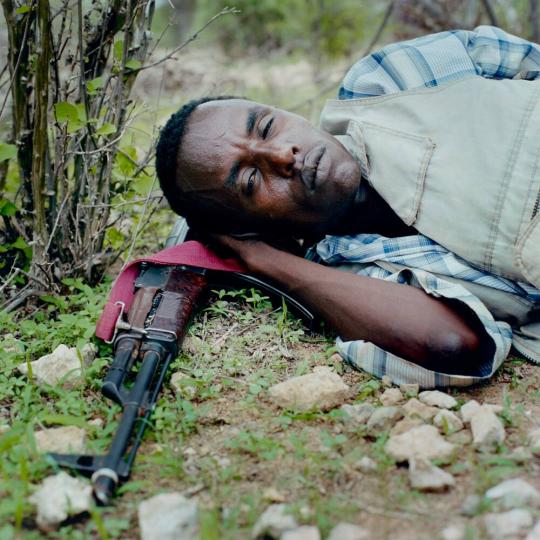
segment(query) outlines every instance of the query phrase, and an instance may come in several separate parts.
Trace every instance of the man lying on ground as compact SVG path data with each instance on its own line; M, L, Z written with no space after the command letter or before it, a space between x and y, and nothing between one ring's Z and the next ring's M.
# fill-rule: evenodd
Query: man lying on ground
M540 47L487 25L472 31L451 31L390 45L356 63L345 76L337 100L328 101L322 113L320 130L295 114L247 100L227 97L205 98L187 104L171 117L160 135L156 160L161 187L171 206L195 228L220 235L218 240L242 259L250 271L275 280L318 313L337 330L339 351L347 361L376 375L388 375L396 382L418 382L424 387L471 384L490 377L507 356L511 345L532 361L540 362ZM241 232L266 235L318 239L309 261L254 238L238 239Z

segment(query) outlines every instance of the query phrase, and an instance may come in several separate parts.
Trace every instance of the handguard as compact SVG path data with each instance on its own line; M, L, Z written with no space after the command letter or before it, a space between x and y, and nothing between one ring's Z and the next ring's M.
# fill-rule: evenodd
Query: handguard
M114 359L102 383L102 391L105 396L122 406L123 414L109 450L105 455L83 455L49 454L59 465L71 468L91 477L94 495L100 504L109 504L119 483L127 479L160 391L170 363L176 358L191 319L196 309L202 302L206 292L213 287L231 287L248 286L263 289L273 300L286 301L311 329L315 318L312 312L294 299L273 285L241 271L239 263L221 259L197 242L186 242L160 252L150 259L135 262L127 266L114 285L106 308L97 326L96 335L113 343ZM202 250L204 256L197 258L192 255ZM132 373L137 365L137 374Z

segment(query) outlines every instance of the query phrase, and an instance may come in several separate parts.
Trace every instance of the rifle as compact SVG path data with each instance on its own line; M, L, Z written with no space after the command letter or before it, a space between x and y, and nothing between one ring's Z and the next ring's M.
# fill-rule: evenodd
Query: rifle
M101 504L109 504L119 483L127 480L170 364L176 358L191 320L198 307L204 304L206 294L211 287L235 287L249 285L263 290L274 300L286 301L294 311L311 327L315 319L314 314L293 298L273 285L243 272L227 272L182 264L163 265L143 261L138 267L138 273L134 283L134 293L131 305L125 314L125 304L118 302L120 310L110 342L113 346L114 358L105 376L101 389L103 395L120 405L123 410L119 425L108 452L103 455L48 454L61 466L73 469L91 478L95 498ZM177 225L177 233L171 236L177 241L179 235L185 237L186 227ZM133 383L128 387L127 383L134 378ZM170 236L167 244L173 243Z

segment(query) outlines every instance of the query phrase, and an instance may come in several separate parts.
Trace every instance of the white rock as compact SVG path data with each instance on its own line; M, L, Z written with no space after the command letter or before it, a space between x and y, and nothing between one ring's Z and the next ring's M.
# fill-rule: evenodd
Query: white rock
M178 371L171 375L170 384L176 394L180 396L185 398L192 399L196 396L197 392L197 388L195 384L195 380L188 375L182 372Z
M340 376L333 372L327 367L321 367L310 374L292 378L286 381L273 386L269 390L269 394L274 403L283 408L288 408L300 411L321 410L329 410L341 404L348 396L350 389L342 380Z
M439 411L439 409L435 407L426 405L415 398L411 398L402 408L406 416L411 417L416 417L420 418L425 421L430 421Z
M530 449L525 447L521 446L513 449L511 453L507 455L508 458L513 460L518 463L525 463L533 459L533 454Z
M528 445L535 456L540 456L540 428L536 428L528 433Z
M383 406L387 407L396 405L403 401L404 401L404 397L401 391L397 388L388 388L380 395L379 399Z
M419 391L420 388L418 383L404 383L399 386L400 389L403 394L407 397L414 397L418 395Z
M375 410L374 406L368 403L362 403L353 405L345 404L339 409L346 413L346 419L349 419L355 423L359 425L366 424L371 416Z
M284 503L286 500L286 498L280 491L273 487L269 487L264 490L263 495L263 499L269 502L276 503Z
M392 387L392 380L390 376L386 375L384 375L381 379L382 385L387 388Z
M377 470L377 463L373 460L367 456L364 456L354 464L354 468L364 473L369 473Z
M313 526L309 526L301 526L295 529L289 530L284 532L279 540L320 540L321 538L320 533L317 527Z
M461 524L454 524L448 526L441 531L441 540L467 540L467 533L465 525Z
M34 432L34 436L36 443L38 452L69 453L81 454L86 452L86 434L85 430L74 426L64 426L62 427L52 428Z
M530 484L521 478L515 478L506 480L488 490L485 495L487 499L493 501L497 509L510 509L522 506L540 506L540 492Z
M84 346L80 353L80 357L75 347L69 348L65 345L61 344L51 353L41 357L37 361L30 362L33 379L39 384L55 385L60 381L70 384L80 380L82 375L81 363L88 364L95 356L97 349L93 344L89 343ZM17 368L22 374L28 374L28 364L25 362L18 365Z
M480 410L481 405L478 401L474 400L470 400L462 405L460 409L461 418L465 424L469 424L473 415Z
M198 510L197 503L193 500L188 499L178 492L158 494L140 503L138 507L138 517L141 540L193 540L198 538Z
M367 423L367 429L370 434L376 436L382 432L390 430L397 421L403 417L403 411L398 407L380 407L375 410Z
M443 409L434 417L434 425L442 429L444 433L452 433L457 432L463 429L464 425L462 421L456 414L449 410Z
M415 416L413 417L406 417L397 422L392 428L390 432L390 436L401 434L411 430L412 428L420 426L426 424L423 420Z
M419 400L427 405L445 409L451 409L457 406L458 402L451 396L443 392L436 390L431 391L424 391L419 394L418 397Z
M425 459L411 459L409 462L409 480L412 488L422 491L443 491L455 485L455 480L453 476L440 468L435 466Z
M298 524L293 516L287 513L287 506L284 504L275 504L269 506L259 518L253 527L252 538L257 539L265 539L269 537L275 539L279 539L284 532L298 528Z
M354 524L346 523L339 523L331 530L327 539L328 540L370 540L370 534L368 530L364 528Z
M37 507L37 522L40 528L45 529L49 529L54 528L70 516L74 516L83 512L88 511L92 503L92 489L88 481L80 478L73 478L63 471L55 475L47 477L42 483L39 488L28 500Z
M495 414L499 414L503 410L503 406L492 404L485 404L481 405L478 401L474 400L470 400L463 405L460 410L461 417L463 421L466 425L470 423L472 416L482 408L489 409Z
M515 509L503 513L497 514L490 513L484 516L484 522L488 536L492 540L513 540L517 538L522 537L533 524L533 517L527 510L519 509Z
M474 447L479 450L486 451L494 450L505 440L505 431L501 422L494 412L489 407L481 406L472 416L470 421Z
M535 525L529 532L525 540L540 540L540 519Z
M430 425L423 425L414 428L402 434L391 436L386 444L386 450L389 455L398 462L406 461L412 458L421 459L447 459L451 457L455 451L455 445L449 443L443 438L435 427Z

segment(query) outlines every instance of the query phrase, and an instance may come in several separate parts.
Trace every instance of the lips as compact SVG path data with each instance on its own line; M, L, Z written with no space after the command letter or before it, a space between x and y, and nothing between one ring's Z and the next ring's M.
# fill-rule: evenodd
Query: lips
M305 155L304 162L301 172L301 179L305 186L310 190L314 190L319 182L323 180L321 173L328 172L321 170L328 168L320 166L328 160L325 159L326 149L325 145L318 145L311 150Z

